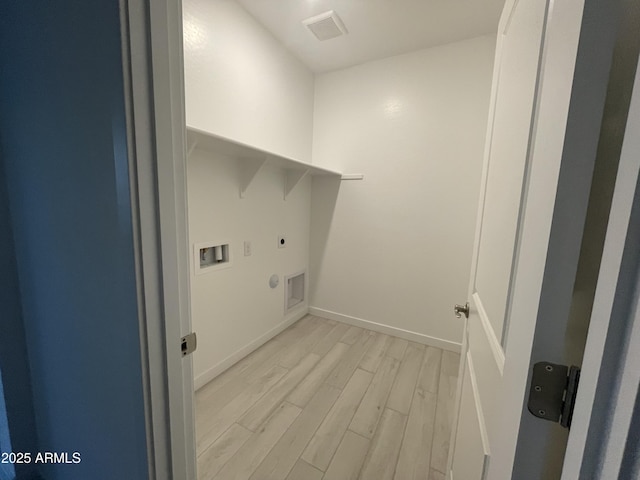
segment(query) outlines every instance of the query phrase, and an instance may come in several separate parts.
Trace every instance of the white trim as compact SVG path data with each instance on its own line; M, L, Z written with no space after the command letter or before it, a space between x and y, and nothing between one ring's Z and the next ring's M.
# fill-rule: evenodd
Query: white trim
M481 300L478 294L474 292L473 298L477 311L479 317L493 355L501 376L502 376L504 371L505 355L499 340L498 340L487 315Z
M620 369L620 378L611 409L609 424L607 430L606 443L603 450L601 478L628 478L630 466L624 466L624 456L629 454L627 444L631 440L638 434L633 429L634 417L637 413L638 386L640 382L640 353L636 347L640 342L640 302L638 302L638 281L634 287L634 303L628 316L630 331L629 340L622 358ZM624 474L625 469L628 473Z
M418 343L439 348L457 353L461 353L461 344L438 338L382 324L367 320L330 311L314 307L309 307L309 314L321 317L347 324L394 336Z
M201 374L196 376L194 380L195 390L199 390L219 375L260 347L287 328L301 319L309 313L307 307L289 318L280 323L275 327L235 352Z
M179 1L160 0L151 4L142 0L120 0L124 89L127 118L127 145L130 167L131 203L141 339L142 368L147 436L149 479L160 480L175 478L195 480L195 438L193 434L191 359L183 359L179 350L180 320L189 321L188 300L188 284L183 284L181 278L188 277L188 258L182 256L186 247L186 236L177 227L177 220L185 216L179 212L186 209L186 198L174 181L181 176L180 162L184 157L177 154L184 146L180 138L174 138L175 126L183 123L173 119L182 103L171 104L170 97L176 94L180 99L181 59L181 22ZM165 82L156 82L157 70L168 63L173 64L176 75L159 75ZM169 39L172 32L176 33L178 40Z
M364 174L342 174L341 179L342 180L363 180L364 178Z
M169 434L168 402L163 367L166 360L165 344L162 333L162 298L158 294L161 274L159 266L154 259L159 255L160 243L156 214L157 208L154 183L155 171L153 159L154 151L151 129L153 118L151 106L149 81L150 75L146 61L134 61L135 57L144 59L147 52L146 33L149 28L143 6L135 0L120 0L120 11L124 96L125 102L131 198L132 232L133 236L140 338L147 450L148 479L164 480L169 478L157 472L167 472L170 468L169 460L171 449ZM132 55L136 51L142 51L145 55Z
M640 170L640 140L636 132L640 132L640 69L637 69L634 90L632 95L609 220L584 354L579 388L563 467L562 480L574 480L580 477L586 446L588 442L597 442L608 447L611 439L592 438L594 434L599 434L598 430L590 431L591 421L604 413L593 404L596 400L602 365L618 352L606 352L608 333L612 328L618 328L622 321L616 316L615 305L619 302L625 287L629 288L621 277L621 273L629 259L625 254L625 248L633 228L637 228L632 216L632 212L637 182ZM595 474L589 470L586 474Z
M457 437L456 437L459 420L459 416L462 397L462 388L466 367L466 363L464 360L469 350L469 323L468 319L465 319L464 323L461 350L460 354L461 356L458 371L458 378L456 384L456 393L453 412L454 412L450 437L448 457L446 469L448 472L452 472L453 457L455 452L455 448Z
M130 12L136 12L137 24L129 24L129 34L139 42L132 46L131 63L144 70L144 77L133 77L134 102L143 94L149 103L152 120L135 133L136 143L141 136L152 150L149 168L153 169L152 175L144 175L146 190L140 194L140 203L148 209L142 217L146 222L155 221L155 231L141 229L145 269L159 269L151 279L144 275L144 289L153 300L161 302L156 312L158 319L147 326L147 335L155 341L149 345L149 373L152 384L152 401L160 404L153 410L154 447L157 466L155 474L150 478L196 480L196 461L192 358L188 356L183 358L179 348L180 338L191 331L189 251L187 215L186 172L186 140L184 104L182 29L182 1L162 0L150 2L142 0L122 0L128 2ZM157 252L149 252L149 240L159 235ZM137 123L138 112L134 109L134 119Z
M490 451L489 439L485 421L484 422L485 417L482 405L480 393L478 387L472 355L470 349L467 353L467 363L474 401L480 431L485 455L482 478L486 476Z
M487 122L487 129L485 137L479 196L478 197L473 248L467 299L472 296L475 291L476 276L480 246L480 241L482 234L482 220L484 216L484 210L488 179L489 169L489 160L491 156L492 140L495 120L496 98L500 82L502 49L502 35L496 34L496 46L492 77L492 83L489 108ZM512 3L512 0L508 0L507 3ZM507 10L506 4L503 11ZM500 22L502 23L503 12Z
M502 15L500 21L499 34L503 36L507 34L507 30L510 28L515 11L518 1L519 0L512 0L507 3L510 3L509 7L505 7ZM505 13L508 12L508 14Z
M453 429L457 431L457 425L460 413L460 409L463 386L465 382L466 375L468 375L474 405L476 419L478 423L484 456L481 476L481 480L485 480L487 477L491 451L488 433L485 421L485 417L477 381L473 359L471 351L468 348L466 354L461 357L457 388L455 411L457 415L454 419ZM455 455L455 446L456 436L452 431L447 465L447 469L449 478L453 478L453 459Z

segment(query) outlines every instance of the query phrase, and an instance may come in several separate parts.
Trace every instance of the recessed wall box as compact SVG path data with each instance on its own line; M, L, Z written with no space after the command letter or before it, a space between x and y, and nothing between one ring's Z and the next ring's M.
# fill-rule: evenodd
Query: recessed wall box
M299 306L304 305L305 295L305 272L299 272L299 273L285 277L285 313L290 311Z
M196 274L201 274L225 268L231 267L231 251L229 242L207 242L194 245L194 265Z

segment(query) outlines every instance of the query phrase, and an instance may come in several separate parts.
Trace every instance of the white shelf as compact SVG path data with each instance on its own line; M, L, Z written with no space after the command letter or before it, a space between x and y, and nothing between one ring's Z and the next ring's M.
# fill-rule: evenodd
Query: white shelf
M286 199L305 176L332 176L338 179L343 179L342 173L278 155L228 139L187 126L188 156L196 149L221 154L235 159L240 162L241 174L239 190L242 199L254 180L265 165L272 165L283 169L285 176L284 199Z

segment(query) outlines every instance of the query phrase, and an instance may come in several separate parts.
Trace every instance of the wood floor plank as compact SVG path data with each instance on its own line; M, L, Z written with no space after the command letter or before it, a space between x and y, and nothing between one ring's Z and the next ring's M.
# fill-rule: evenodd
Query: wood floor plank
M273 387L279 383L288 373L286 369L275 364L264 376L251 384L247 384L243 390L236 396L234 400L221 409L210 413L205 416L198 413L196 425L196 448L198 453L202 452L206 449L214 442L242 415L248 410Z
M349 380L356 369L362 358L366 353L375 339L373 332L363 331L357 341L351 347L347 353L343 356L341 361L327 378L326 382L339 388L343 388Z
M323 472L310 465L302 460L299 460L295 465L293 469L289 475L285 480L322 480Z
M196 428L198 459L198 480L392 480L444 480L448 451L459 358L457 354L353 326L307 315L226 371L196 393Z
M239 388L244 388L243 384L246 376L252 369L260 368L258 375L262 374L277 362L268 363L269 359L283 351L287 346L287 338L295 328L296 324L254 351L214 379L196 392L196 409L209 407L214 410L223 407L228 401L229 395L234 396L231 392L233 392Z
M251 436L252 432L245 428L237 424L233 424L224 434L197 458L198 476L198 480L208 480L213 479L218 472L227 462L242 446Z
M336 322L336 324L328 334L316 344L312 352L322 357L328 353L331 348L337 343L338 343L350 327L345 324Z
M387 355L383 360L378 370L374 376L350 424L349 429L367 438L372 438L384 409L386 402L400 366L400 361Z
M351 326L344 335L340 341L347 344L352 345L355 343L362 334L364 330L361 327Z
M302 411L299 408L287 403L283 403L275 410L260 429L254 433L225 465L214 478L217 480L248 480L253 472L266 456L275 444Z
M403 338L394 337L387 351L387 355L398 360L402 360L404 354L409 342Z
M319 322L324 323L333 327L338 323L334 320L332 320L328 318L320 317L317 315L311 315L309 312L308 316Z
M440 370L443 350L431 346L427 346L424 355L421 370L418 381L418 384L423 390L428 392L437 393L440 375Z
M237 375L235 379L227 382L224 387L218 390L206 400L196 404L196 410L200 418L206 419L222 409L246 390L248 383L252 383L270 375L273 370L288 372L288 370L283 367L278 366L276 361L265 360L260 366L250 367L242 373ZM250 370L255 375L255 379L248 382L245 377Z
M195 404L196 410L207 406L212 398L215 398L217 392L222 390L229 382L237 381L242 370L242 369L235 364L202 387L195 392Z
M286 397L305 377L311 370L319 360L318 356L312 353L304 357L300 363L283 377L242 416L237 422L252 431L256 431L265 420L269 417L271 413Z
M404 432L407 417L390 409L385 409L382 415L379 426L372 440L370 449L366 458L362 469L359 478L363 480L392 480Z
M361 469L370 445L370 440L351 431L347 430L328 468L323 480L356 480Z
M251 383L261 376L261 370L267 367L277 364L280 358L291 350L296 348L299 341L309 335L314 331L316 323L312 316L306 316L295 324L276 337L279 342L279 347L272 356L266 356L256 355L252 365L241 374L245 381Z
M336 343L332 349L325 355L291 393L286 400L300 407L305 407L329 375L339 363L350 347L343 343Z
M252 475L250 480L284 480L294 466L297 460L342 391L324 383L286 432L280 439Z
M460 359L460 355L454 352L444 351L442 357L440 377L437 398L436 416L431 456L431 468L443 473L446 471L446 466L448 458L449 444L454 412L455 395L457 386L457 378Z
M377 370L386 352L392 341L392 337L384 334L378 334L374 340L370 348L364 356L360 363L359 368L375 373Z
M282 355L279 360L279 364L284 367L290 369L294 368L308 353L312 351L316 344L321 340L332 330L333 326L323 321L319 321L311 332L303 338L297 341L294 346Z
M301 458L322 471L326 471L335 451L339 445L343 435L371 381L372 374L358 368L349 381L304 451Z
M215 391L207 390L206 395L201 394L199 390L196 394L196 402L195 406L197 411L201 417L206 417L224 407L242 392L246 387L246 382L239 374L234 378L226 377L227 381L225 383L224 388L216 389Z
M422 363L425 347L416 343L410 342L405 352L405 354L387 402L387 407L395 410L408 416L415 388Z
M213 411L223 407L235 396L238 389L244 388L244 383L260 377L276 363L280 355L285 353L296 344L297 340L306 336L313 325L313 318L308 315L292 325L275 337L251 353L221 374L196 392L196 412L208 407Z
M437 394L425 391L421 387L417 387L415 391L397 464L394 480L428 480L437 401Z

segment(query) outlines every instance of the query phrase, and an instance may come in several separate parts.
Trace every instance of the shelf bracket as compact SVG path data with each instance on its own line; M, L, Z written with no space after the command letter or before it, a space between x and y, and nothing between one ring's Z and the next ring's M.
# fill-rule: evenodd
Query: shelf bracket
M246 158L241 160L240 163L240 198L245 198L246 192L249 187L266 162L267 158L265 157L261 159L250 159Z
M309 169L300 170L296 169L287 169L285 176L285 180L284 201L288 197L302 179L309 173Z

